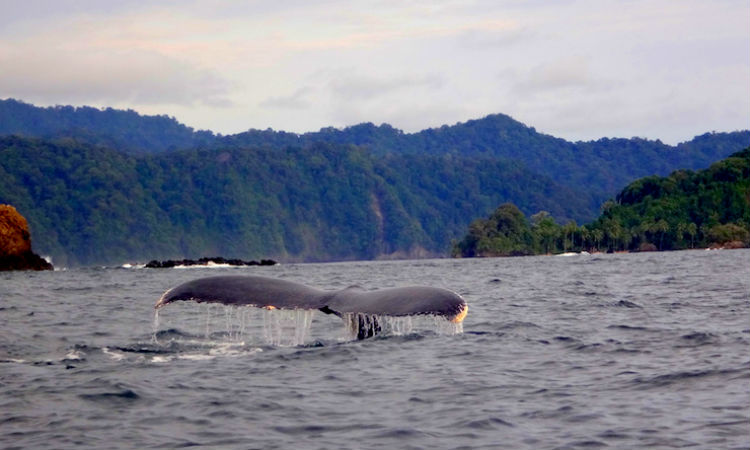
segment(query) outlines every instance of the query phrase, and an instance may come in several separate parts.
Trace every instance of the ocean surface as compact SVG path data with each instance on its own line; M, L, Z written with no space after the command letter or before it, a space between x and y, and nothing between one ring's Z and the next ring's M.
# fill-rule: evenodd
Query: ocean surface
M36 273L0 273L0 449L117 449L198 447L215 449L512 449L647 448L750 449L750 250L700 251L661 253L284 265L269 267L176 269L92 268ZM430 318L392 320L383 336L360 341L353 339L340 319L322 314L202 305L186 302L168 305L155 317L153 305L165 290L186 280L217 274L251 274L282 278L325 289L339 289L356 284L368 289L408 285L428 285L450 288L465 297L470 309L462 329Z

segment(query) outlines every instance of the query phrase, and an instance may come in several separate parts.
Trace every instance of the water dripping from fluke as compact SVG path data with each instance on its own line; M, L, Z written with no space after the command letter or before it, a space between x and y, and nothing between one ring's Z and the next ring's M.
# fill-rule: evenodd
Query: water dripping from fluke
M350 313L343 316L347 334L352 339L363 339L375 336L399 336L408 335L423 330L428 330L437 334L452 335L463 333L463 323L446 321L442 317L426 315L422 316L393 316L356 313Z
M419 328L439 334L455 335L463 332L462 322L468 311L466 301L454 292L441 288L417 286L365 291L358 287L351 287L337 291L324 291L284 280L255 276L220 276L199 279L184 283L166 291L156 303L153 328L155 341L161 318L157 312L169 304L180 301L191 301L207 308L201 315L206 338L220 337L225 340L236 340L259 336L263 343L274 346L297 346L306 344L310 337L314 317L337 316L343 321L344 339L364 339L376 336L398 336L413 333ZM188 317L186 325L195 330L199 320L195 317ZM315 314L316 310L326 315Z
M304 346L314 343L317 347L329 342L339 342L376 337L415 335L426 332L442 335L455 335L463 332L463 323L446 321L443 317L431 315L413 316L391 316L375 314L349 313L343 315L340 320L314 310L293 310L263 309L211 304L200 304L195 308L178 308L154 318L154 327L151 341L153 345L161 346L176 342L191 344L200 341L209 346L223 345L228 343L280 347Z
M157 342L157 334L159 330L159 310L155 308L152 324L152 342L155 343Z

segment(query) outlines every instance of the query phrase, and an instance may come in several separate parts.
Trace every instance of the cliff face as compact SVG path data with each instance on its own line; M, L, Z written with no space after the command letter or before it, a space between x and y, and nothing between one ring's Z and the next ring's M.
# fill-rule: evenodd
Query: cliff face
M31 240L27 221L13 206L7 205L0 205L0 271L9 270L52 270L52 265L31 251Z

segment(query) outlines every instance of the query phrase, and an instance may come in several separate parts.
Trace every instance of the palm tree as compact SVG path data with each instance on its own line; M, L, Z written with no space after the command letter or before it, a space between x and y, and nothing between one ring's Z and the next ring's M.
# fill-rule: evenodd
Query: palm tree
M596 245L595 246L597 250L599 250L601 245L601 242L604 237L604 234L601 228L596 228L591 231L591 235L594 240Z
M669 224L663 219L661 219L654 224L654 229L659 235L659 246L658 248L660 251L663 250L663 239L664 235L669 229Z
M686 231L690 236L691 242L691 248L695 248L695 237L697 234L697 226L695 223L691 222L687 224Z

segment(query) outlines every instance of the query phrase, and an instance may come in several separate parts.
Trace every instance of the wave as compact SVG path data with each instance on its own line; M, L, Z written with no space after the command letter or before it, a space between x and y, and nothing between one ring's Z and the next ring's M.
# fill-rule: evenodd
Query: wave
M750 377L750 370L746 367L743 368L682 371L675 372L648 377L637 377L631 382L639 387L646 389L651 388L658 388L680 383L715 377L723 377L734 378L734 375L740 374L744 378Z

